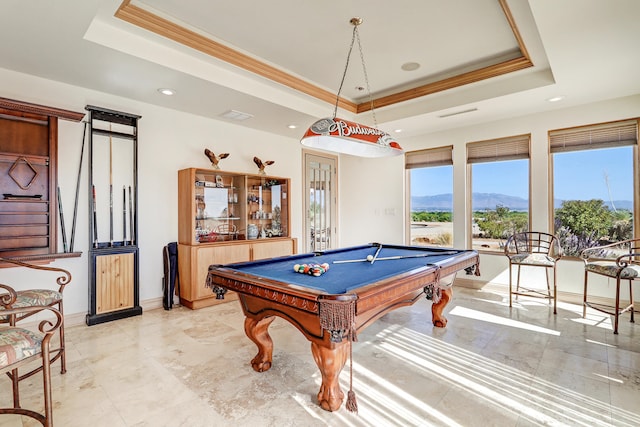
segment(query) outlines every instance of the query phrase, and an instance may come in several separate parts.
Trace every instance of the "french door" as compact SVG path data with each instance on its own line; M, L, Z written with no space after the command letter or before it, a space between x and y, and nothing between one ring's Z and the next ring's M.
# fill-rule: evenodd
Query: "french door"
M305 231L304 252L319 251L337 247L337 157L326 154L314 153L303 151L304 158L305 192Z

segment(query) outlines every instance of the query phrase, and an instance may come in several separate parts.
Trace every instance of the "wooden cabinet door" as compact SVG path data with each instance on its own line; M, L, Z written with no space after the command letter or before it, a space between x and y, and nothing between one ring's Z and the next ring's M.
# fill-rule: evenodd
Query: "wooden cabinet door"
M135 265L134 253L126 253L124 254L102 255L96 257L96 312L100 314L133 307L134 303Z
M262 243L256 243L252 245L252 260L256 260L288 255L292 255L294 251L292 240L288 239L286 240L275 240Z
M192 288L192 296L195 300L206 297L212 297L212 289L205 287L209 266L213 264L225 264L250 260L250 244L234 244L232 245L224 245L204 247L197 248L196 272L191 284Z

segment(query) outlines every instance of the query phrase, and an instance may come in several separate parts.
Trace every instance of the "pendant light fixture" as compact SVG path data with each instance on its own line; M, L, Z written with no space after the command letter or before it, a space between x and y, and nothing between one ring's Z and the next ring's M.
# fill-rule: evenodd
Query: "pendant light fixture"
M336 101L333 116L321 119L312 124L301 139L301 143L306 147L363 157L383 157L403 154L402 148L389 134L377 128L377 123L363 55L358 30L358 26L364 21L360 18L355 17L349 21L353 26L352 38L342 79L336 97ZM373 117L375 128L336 117L340 94L346 75L352 50L356 40L357 40Z

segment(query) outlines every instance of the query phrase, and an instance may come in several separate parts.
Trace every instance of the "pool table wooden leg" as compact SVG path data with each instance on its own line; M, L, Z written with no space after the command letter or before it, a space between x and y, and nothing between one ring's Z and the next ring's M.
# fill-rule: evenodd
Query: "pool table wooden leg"
M334 344L334 348L329 348L319 345L315 342L311 342L311 348L314 359L321 373L322 378L322 382L318 396L318 401L321 407L328 411L335 411L339 409L345 396L339 385L339 376L346 362L348 355L348 340L343 342Z
M269 370L272 362L273 346L273 342L268 332L268 328L275 318L274 315L257 320L246 316L244 326L246 335L255 343L258 348L258 354L252 359L251 364L254 370L258 372L263 372Z
M439 303L433 303L431 308L432 312L432 317L433 325L437 327L446 327L447 321L443 314L444 309L451 299L452 297L452 287L448 287L450 288L441 289L441 297Z

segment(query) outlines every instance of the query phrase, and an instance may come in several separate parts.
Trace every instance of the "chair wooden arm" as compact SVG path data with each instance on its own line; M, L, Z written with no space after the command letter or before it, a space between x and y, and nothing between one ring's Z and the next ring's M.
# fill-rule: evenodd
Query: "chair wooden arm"
M620 258L640 259L640 239L629 239L604 245L587 248L581 251L580 256L584 261L585 263L594 260L616 260Z
M633 253L628 253L620 256L616 259L616 263L619 267L624 268L631 264L640 265L640 252L631 252Z
M56 282L59 287L58 291L62 293L66 285L70 283L72 279L71 273L65 269L57 267L46 266L42 265L38 265L14 259L0 257L0 265L4 264L8 264L27 268L35 270L49 271L61 274L56 280Z
M29 313L33 314L38 312L49 311L53 313L56 319L43 319L38 325L38 330L46 336L49 337L61 327L63 323L63 315L58 309L48 306L26 306L24 307L10 308L2 311L2 315L12 315L24 313ZM3 330L0 327L0 332Z
M17 297L16 291L12 287L0 283L0 288L8 292L0 294L0 303L4 308L11 307L15 301Z
M504 253L508 258L517 252L515 245L514 239L515 235L510 235L506 241L504 247Z
M7 291L0 294L0 305L4 307L0 311L0 315L9 317L13 315L23 315L18 317L22 318L27 317L39 312L47 310L53 312L56 317L55 323L52 323L48 320L43 320L39 325L39 330L47 335L51 334L57 330L62 326L63 316L59 310L50 306L33 306L11 307L17 297L16 291L12 287L0 283L0 289ZM15 326L13 322L9 322L11 326ZM46 327L50 325L50 330Z

